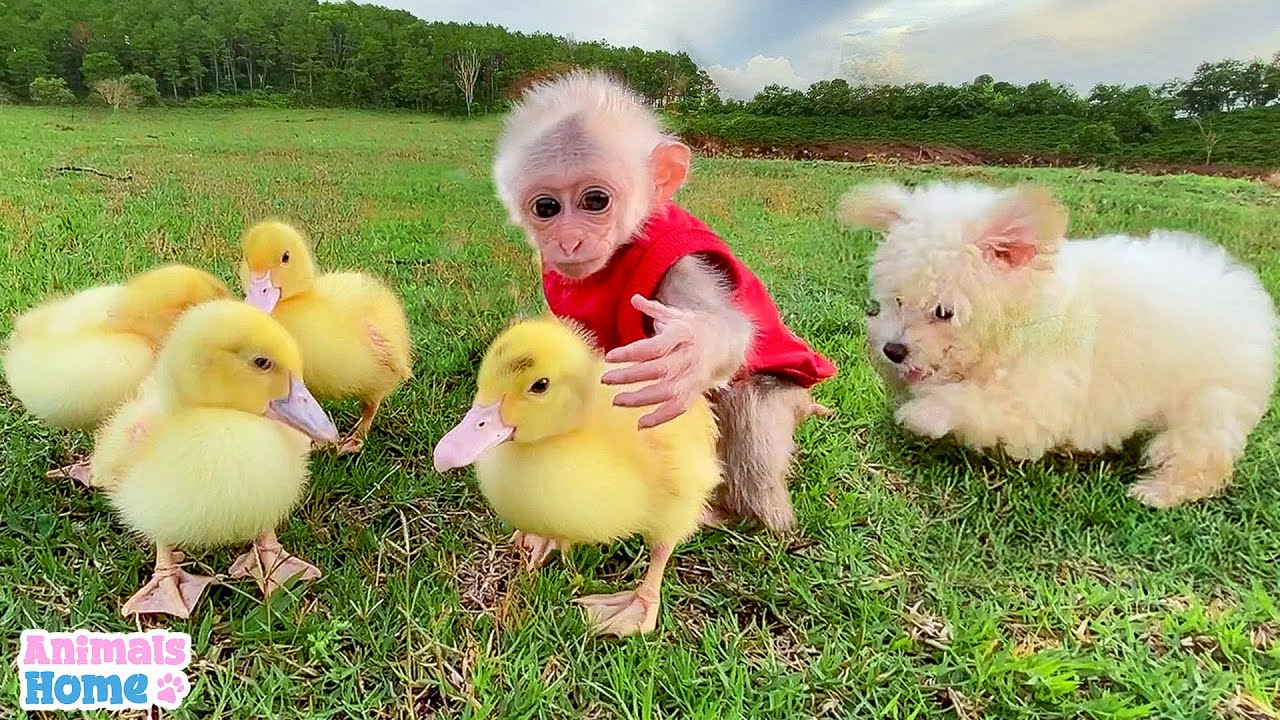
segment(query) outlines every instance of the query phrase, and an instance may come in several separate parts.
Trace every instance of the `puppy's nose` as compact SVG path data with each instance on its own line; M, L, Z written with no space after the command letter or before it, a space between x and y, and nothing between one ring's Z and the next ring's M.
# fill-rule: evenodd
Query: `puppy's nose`
M895 364L900 364L909 356L909 349L905 344L897 342L888 342L883 347L883 353L889 360Z

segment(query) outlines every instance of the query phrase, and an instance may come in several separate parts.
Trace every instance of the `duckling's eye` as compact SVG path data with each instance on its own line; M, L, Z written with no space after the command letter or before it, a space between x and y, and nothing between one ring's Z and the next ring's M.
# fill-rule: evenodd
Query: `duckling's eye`
M530 386L529 391L534 394L540 394L545 393L549 386L549 378L541 378L537 380Z
M547 195L538 196L533 202L532 207L533 214L540 219L549 219L559 214L561 210L561 205L556 199Z
M954 311L939 304L934 309L933 314L935 318L940 321L947 321L953 318L954 314Z
M288 264L290 257L289 251L284 251L282 255L281 262L283 264Z
M873 299L868 301L866 308L866 316L871 317L875 317L879 315L880 311L880 303L876 300Z
M273 365L272 361L268 358L263 356L256 356L252 361L255 367L263 371L268 371L272 369Z

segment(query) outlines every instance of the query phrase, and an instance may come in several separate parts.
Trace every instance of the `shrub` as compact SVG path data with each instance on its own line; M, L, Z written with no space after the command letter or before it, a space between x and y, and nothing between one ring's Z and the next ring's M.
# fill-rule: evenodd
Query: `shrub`
M185 104L190 107L227 109L236 108L287 108L296 105L296 99L289 94L262 90L255 90L232 94L205 94L188 99Z
M42 105L68 105L75 102L75 96L68 87L66 81L60 77L49 78L41 77L32 81L29 86L30 96L33 102Z
M99 81L109 79L118 78L123 71L119 63L112 54L104 52L87 53L83 58L81 64L81 75L86 87L94 88Z
M1122 147L1122 143L1115 129L1109 122L1094 122L1082 125L1076 132L1071 143L1071 147L1076 153L1090 157L1095 157L1109 155L1116 152Z
M122 107L129 108L135 107L141 102L140 98L129 84L120 79L104 79L96 82L93 86L94 91L99 98L115 111Z
M139 104L146 106L157 106L161 104L161 99L156 80L149 76L137 73L133 73L120 78L139 99Z

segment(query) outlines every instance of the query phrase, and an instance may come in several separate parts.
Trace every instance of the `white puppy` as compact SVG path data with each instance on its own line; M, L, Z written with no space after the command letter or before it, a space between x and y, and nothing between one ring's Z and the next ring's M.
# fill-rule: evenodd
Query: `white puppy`
M1184 232L1157 231L1145 238L1114 235L1088 240L1066 240L1067 213L1046 190L1029 187L1008 189L939 183L911 190L887 183L857 188L841 201L841 218L850 225L871 228L885 235L871 262L868 337L878 369L906 392L907 400L896 410L896 420L910 431L935 439L950 434L975 448L1003 447L1012 458L1034 459L1051 450L1097 452L1114 448L1142 430L1155 432L1146 449L1147 473L1129 492L1148 505L1166 507L1212 495L1226 484L1251 432L1267 409L1275 380L1277 321L1275 305L1254 272L1231 259L1223 249Z

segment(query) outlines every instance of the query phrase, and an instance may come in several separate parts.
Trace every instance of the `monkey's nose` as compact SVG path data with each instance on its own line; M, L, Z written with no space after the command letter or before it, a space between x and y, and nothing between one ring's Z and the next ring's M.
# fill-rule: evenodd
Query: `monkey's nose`
M883 349L883 353L889 360L895 364L899 364L906 360L909 354L909 349L905 344L897 342L889 342L884 344Z
M576 251L581 246L583 242L581 238L562 238L557 241L559 246L565 254L570 255Z

